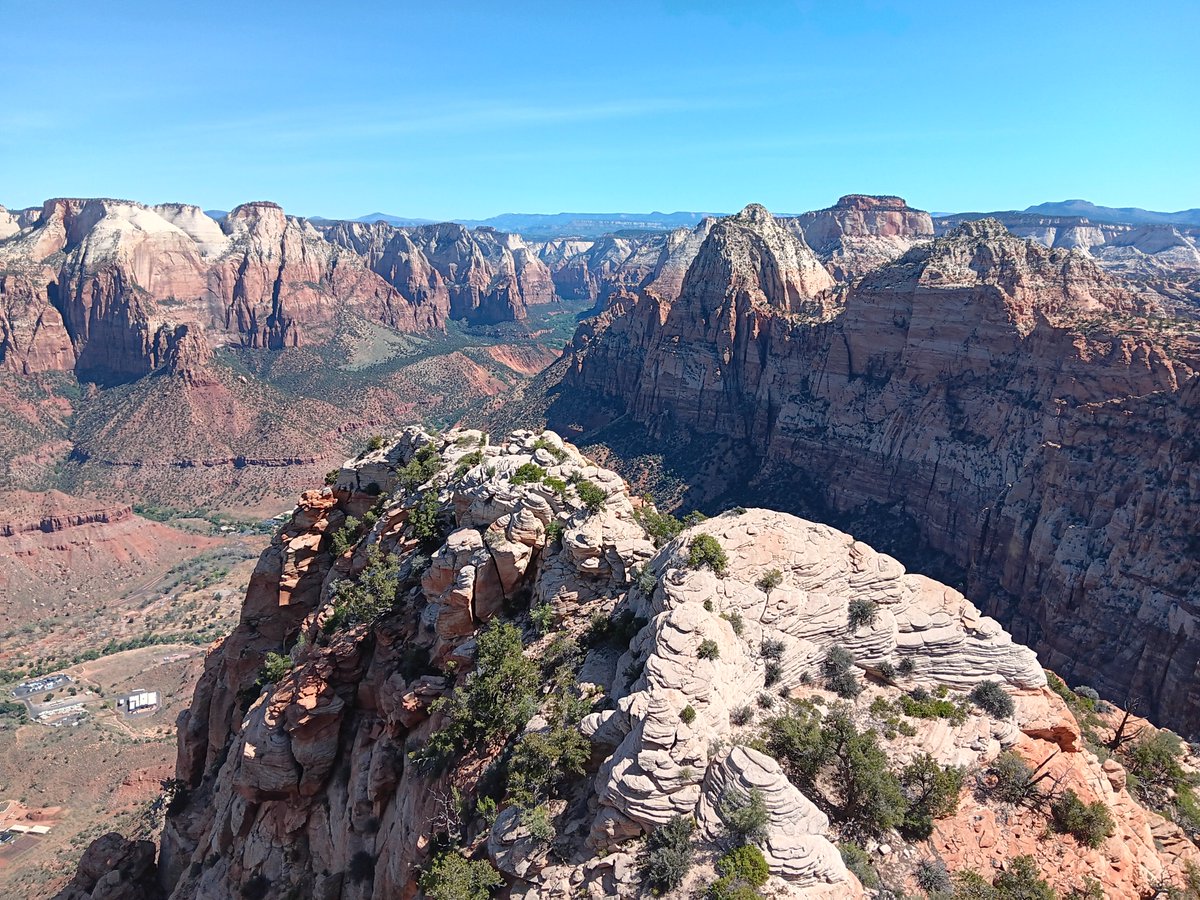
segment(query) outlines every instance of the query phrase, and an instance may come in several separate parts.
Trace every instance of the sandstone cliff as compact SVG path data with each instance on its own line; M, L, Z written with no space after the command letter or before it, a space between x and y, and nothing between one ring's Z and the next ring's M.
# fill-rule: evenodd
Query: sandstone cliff
M274 203L250 203L236 208L218 224L196 208L177 204L151 208L124 200L47 200L35 224L10 232L0 247L0 366L22 374L73 370L87 379L103 382L129 381L174 362L177 328L186 327L211 348L225 344L269 348L292 346L324 336L342 312L349 311L401 331L441 328L446 311L418 296L407 297L373 273L356 254L329 243L302 221L290 218Z
M444 317L489 323L525 318L527 306L551 302L557 298L551 272L520 237L485 228L471 230L452 223L401 229L384 223L328 222L315 226L332 243L353 250L367 261L368 266L404 295L440 308Z
M934 233L933 221L928 213L909 207L902 198L889 196L845 195L831 208L806 213L794 218L784 220L786 224L802 233L807 242L827 264L834 277L841 281L855 278L897 258L917 243L931 239Z
M780 230L765 215L743 216L715 225L673 303L643 292L581 328L561 368L564 387L551 395L550 422L595 433L631 457L669 447L674 477L691 485L690 502L753 500L849 523L870 539L954 577L1051 665L1119 700L1136 696L1158 718L1190 733L1200 729L1200 706L1191 675L1200 657L1194 619L1200 598L1195 557L1200 470L1186 435L1195 422L1200 341L1194 331L1144 316L1158 311L1158 298L1109 275L1084 255L1016 239L996 222L970 222L840 290L807 297L775 274L794 268L794 248L780 256L766 239ZM742 246L721 238L730 227L755 232Z
M513 432L496 445L474 430L434 436L410 427L396 441L343 465L332 488L307 493L255 570L238 628L210 653L190 709L181 719L177 775L156 872L171 898L284 897L450 897L466 876L526 900L644 896L654 871L640 837L673 822L687 823L688 863L666 893L682 899L715 879L730 846L745 841L765 863L768 894L777 898L851 898L865 895L834 842L862 839L833 782L800 778L790 757L769 753L782 722L826 721L864 736L896 770L920 756L926 771L959 772L951 804L938 807L929 844L888 831L889 854L874 857L893 885L912 888L919 863L939 854L956 865L1008 864L978 821L1016 813L990 795L962 796L966 772L984 779L1005 748L1035 762L1052 757L1064 784L1113 810L1111 830L1095 849L1058 834L1043 841L1034 866L1057 886L1070 889L1091 871L1110 897L1137 898L1149 885L1178 879L1198 854L1179 829L1140 809L1124 788L1118 763L1101 766L1033 656L956 590L907 572L897 561L834 529L777 512L738 509L683 529L644 505L615 473L596 467L554 433ZM149 865L143 847L109 837L90 850L66 898L137 895ZM938 695L955 714L951 720L898 713L905 690L910 698ZM1012 709L993 713L967 702L963 695L987 680ZM743 834L732 823L734 802L757 804L757 824ZM848 660L838 695L820 678L838 652ZM91 894L96 858L126 860ZM961 802L972 814L960 822L953 811Z
M1013 235L1026 237L1053 248L1076 249L1091 256L1104 268L1157 293L1162 299L1165 312L1175 317L1194 320L1200 317L1200 228L1193 226L1161 224L1125 224L1110 222L1095 222L1083 217L1050 216L1015 212L996 214L998 218ZM941 234L979 216L966 214L939 218L934 228Z

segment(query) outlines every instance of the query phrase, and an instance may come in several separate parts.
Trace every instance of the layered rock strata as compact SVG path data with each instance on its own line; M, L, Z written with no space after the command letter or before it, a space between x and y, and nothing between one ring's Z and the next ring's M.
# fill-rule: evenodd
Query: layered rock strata
M1200 699L1193 689L1200 642L1193 637L1200 600L1193 536L1200 531L1200 468L1188 434L1196 419L1200 334L1186 327L1161 328L1159 299L1107 273L1086 256L1014 238L996 221L971 222L838 290L779 273L797 272L796 249L772 244L781 228L764 213L753 211L715 225L672 302L643 291L581 327L560 369L566 390L556 390L548 411L551 424L590 432L616 420L636 434L622 449L631 456L666 444L685 465L674 473L691 484L690 502L765 499L769 504L849 522L873 540L930 563L946 559L975 597L1054 667L1120 701L1135 696L1156 718L1191 733L1200 728Z

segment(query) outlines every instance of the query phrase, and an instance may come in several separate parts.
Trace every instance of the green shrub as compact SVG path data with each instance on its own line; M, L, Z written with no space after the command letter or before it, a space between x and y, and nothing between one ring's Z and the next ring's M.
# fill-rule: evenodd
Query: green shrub
M533 607L530 611L530 618L539 634L544 635L548 633L554 624L554 610L551 604L546 603Z
M753 845L743 845L732 849L722 855L717 861L716 866L717 870L722 876L740 881L756 887L764 885L770 876L769 867L760 849Z
M906 677L911 676L915 671L915 661L910 657L905 657L900 662L897 670L899 675Z
M859 732L845 710L840 708L826 716L822 723L822 737L830 767L829 778L840 804L840 816L866 832L878 833L900 826L904 820L907 804L900 781L889 769L889 761L885 752L880 748L874 731Z
M415 490L435 476L442 469L442 460L435 447L431 444L427 444L416 451L411 459L398 473L398 481L405 490Z
M919 861L915 873L915 879L919 887L929 895L942 894L949 894L953 888L950 874L945 863L939 859Z
M690 703L681 711L680 718L683 723L689 725L695 720L697 714L695 709Z
M578 696L573 686L564 685L553 693L546 714L549 727L542 731L532 731L522 736L515 749L508 766L508 797L527 810L552 798L563 786L584 773L591 754L591 745L579 728L579 723L590 708L590 704Z
M682 884L692 864L693 848L690 840L696 827L693 819L676 815L664 825L654 831L648 836L640 861L643 875L654 893L659 894L672 890Z
M268 652L265 657L259 680L260 684L275 684L282 680L292 669L292 660L288 655L272 652Z
M540 437L533 444L533 450L542 449L549 453L560 463L565 461L568 454L562 447L553 444L544 438Z
M352 516L346 518L342 527L331 533L331 549L334 556L339 557L352 547L357 539L359 529L362 521Z
M599 511L606 501L608 497L607 493L597 485L589 480L581 478L575 482L575 492L587 510L591 513Z
M535 843L544 845L550 843L555 836L556 832L548 811L544 806L540 805L531 809L523 809L521 815L521 823Z
M870 857L864 849L852 843L843 842L838 844L839 851L846 866L859 880L867 889L877 889L880 885L880 880Z
M728 787L717 804L716 810L729 836L740 845L761 841L766 838L769 815L762 793L756 788L746 792Z
M1085 804L1072 789L1068 789L1051 803L1051 815L1055 829L1062 833L1069 833L1081 843L1092 848L1098 847L1113 833L1114 823L1106 805L1100 800Z
M651 538L656 547L660 547L676 537L683 529L683 523L673 516L659 512L650 506L644 506L635 513L635 519Z
M536 665L524 655L520 632L513 624L497 620L492 621L479 635L476 668L451 695L436 702L433 707L445 710L446 724L430 736L425 747L416 757L418 762L434 764L449 758L450 754L518 731L536 711L541 685L541 678Z
M1163 730L1156 731L1128 746L1125 750L1124 756L1128 770L1133 779L1131 790L1140 800L1156 809L1163 809L1170 801L1170 795L1188 784L1179 761L1183 752L1182 742L1174 733Z
M657 577L652 567L647 564L638 573L636 582L637 586L644 596L648 598L652 597L657 585Z
M831 759L830 747L824 741L820 717L797 705L793 712L768 719L764 724L761 733L761 739L767 753L779 761L791 780L806 788L814 784L817 775Z
M907 806L900 831L910 840L923 840L931 834L933 820L953 815L957 809L959 796L963 786L964 774L962 769L955 767L943 767L929 754L921 753L901 771L900 780L907 802Z
M475 450L460 457L457 462L454 473L454 479L462 479L470 469L482 463L484 456L482 450Z
M324 626L325 631L332 631L343 625L369 623L393 609L399 581L400 561L391 554L384 556L377 545L371 545L367 551L367 563L357 581L344 580L337 583L332 594L333 614Z
M520 465L509 481L513 485L520 485L541 482L546 474L545 470L541 467L531 462Z
M822 663L822 675L827 689L833 691L843 698L850 699L858 695L861 690L861 686L852 670L856 659L851 652L840 646L834 646L829 649Z
M712 639L703 639L698 646L697 654L700 659L712 660L717 659L720 655L720 649L718 644Z
M962 724L967 718L967 707L963 704L944 698L934 697L922 689L917 689L899 698L898 702L903 713L909 717L928 719L946 719L955 724Z
M744 618L740 611L734 610L727 613L723 613L722 616L730 625L736 636L741 636L744 631Z
M411 509L409 516L413 529L414 536L423 544L428 545L441 544L445 532L440 522L441 506L439 502L436 490L430 490L423 494L417 504Z
M1015 707L1011 696L1005 692L1002 686L998 682L985 681L976 685L969 694L970 700L986 712L997 718L1010 718L1014 713Z
M340 468L335 468L326 473L324 480L324 483L328 486L332 486L336 484L340 475Z
M769 659L765 664L764 679L765 686L770 687L776 684L781 679L783 670L781 663L773 659Z
M754 717L754 710L749 704L734 708L730 713L730 720L732 725L739 726L744 726L750 723Z
M485 860L469 861L454 850L448 850L435 858L429 868L420 878L420 884L429 900L488 900L493 890L503 885L504 881L498 872Z
M756 704L760 709L769 710L773 709L776 703L776 699L774 695L765 692L761 692L757 695Z
M759 892L749 885L727 877L723 877L712 883L704 894L705 900L763 900Z
M772 568L765 571L762 575L756 582L756 586L765 593L770 594L773 590L781 585L783 580L782 572L777 568Z
M689 544L688 563L690 567L698 569L707 566L718 576L722 576L726 573L728 566L728 559L727 555L715 537L707 534L694 535Z
M545 529L546 541L546 545L549 546L561 540L565 532L565 527L562 522L554 519L547 524Z
M1056 893L1039 875L1039 871L1032 856L1023 855L1013 858L1004 870L994 879L993 886L998 893L997 900L1057 900Z
M367 447L368 452L373 452L381 449L384 445L384 437L381 435L374 435L368 440Z
M849 602L848 619L848 624L851 631L855 631L864 626L871 626L876 622L878 608L876 602L863 598L855 598Z
M893 681L896 677L897 673L896 667L889 661L884 660L878 667L878 673L880 677L889 682Z
M542 479L543 486L551 489L562 500L566 500L568 486L566 481L556 476L548 476Z
M1032 796L1036 789L1033 779L1033 772L1020 756L1011 751L1005 751L998 756L987 771L990 781L985 783L990 794L1002 802L1013 804L1020 804Z
M760 654L764 659L775 660L781 659L785 650L785 646L782 640L772 639L765 639L760 646Z

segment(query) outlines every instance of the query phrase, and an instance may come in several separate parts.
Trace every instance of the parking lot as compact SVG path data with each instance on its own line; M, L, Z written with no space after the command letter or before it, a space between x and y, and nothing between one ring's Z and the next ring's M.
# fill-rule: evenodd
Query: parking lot
M58 689L71 684L74 680L67 674L55 674L24 682L16 686L11 692L12 698L23 699L38 694Z

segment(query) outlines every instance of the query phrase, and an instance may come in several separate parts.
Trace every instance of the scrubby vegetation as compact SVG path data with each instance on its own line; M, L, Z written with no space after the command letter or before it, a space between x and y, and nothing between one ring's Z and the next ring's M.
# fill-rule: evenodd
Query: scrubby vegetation
M373 621L393 608L399 583L400 562L395 556L382 554L377 545L371 545L367 550L367 563L357 581L346 580L337 583L333 593L333 612L323 628L328 632L333 631L343 626Z
M857 696L862 688L853 670L855 658L851 652L840 646L834 646L829 649L822 663L821 672L826 688L847 699Z
M795 703L791 712L767 720L760 733L759 747L780 761L790 779L803 790L826 798L837 819L854 831L870 834L899 828L915 839L927 836L935 819L954 814L965 774L960 769L943 767L927 755L918 756L896 776L874 730L859 731L845 706L833 708L822 718L813 707Z
M587 479L580 478L574 482L575 491L581 502L590 513L598 512L608 498L607 493L599 486Z
M541 482L546 475L546 471L540 466L531 462L520 465L511 478L509 482L513 485L521 485Z
M479 633L477 667L449 697L438 700L433 708L444 710L446 724L430 736L424 748L414 753L414 761L435 768L457 752L479 746L485 742L510 735L522 728L536 710L541 681L537 666L524 655L520 632L514 624L494 620Z
M499 873L485 860L469 861L455 850L448 850L437 857L421 877L420 884L429 900L488 900L493 890L505 883Z
M718 802L716 810L730 838L738 847L765 839L769 822L769 813L761 792L756 789L745 792L735 789L727 789Z
M693 850L691 840L695 827L694 819L677 815L648 836L640 860L643 875L654 894L661 894L680 886L692 866Z
M712 535L704 534L697 534L690 540L688 551L688 564L693 568L709 567L717 576L723 576L728 568L728 557L718 541Z
M848 611L848 626L851 631L856 631L865 626L869 627L875 623L878 613L877 604L866 598L855 598L850 601Z
M996 718L1010 718L1014 713L1015 707L1011 697L998 682L985 681L975 686L969 694L970 700L986 712Z
M777 568L770 568L764 572L760 578L756 581L756 586L761 590L769 595L773 590L781 585L783 580L782 572Z
M1113 833L1114 823L1106 805L1100 800L1085 804L1072 789L1068 789L1051 803L1051 815L1054 826L1060 833L1069 833L1081 843L1093 848L1098 847Z
M292 669L292 659L287 655L272 652L268 652L265 657L259 680L260 684L275 684L284 678Z

